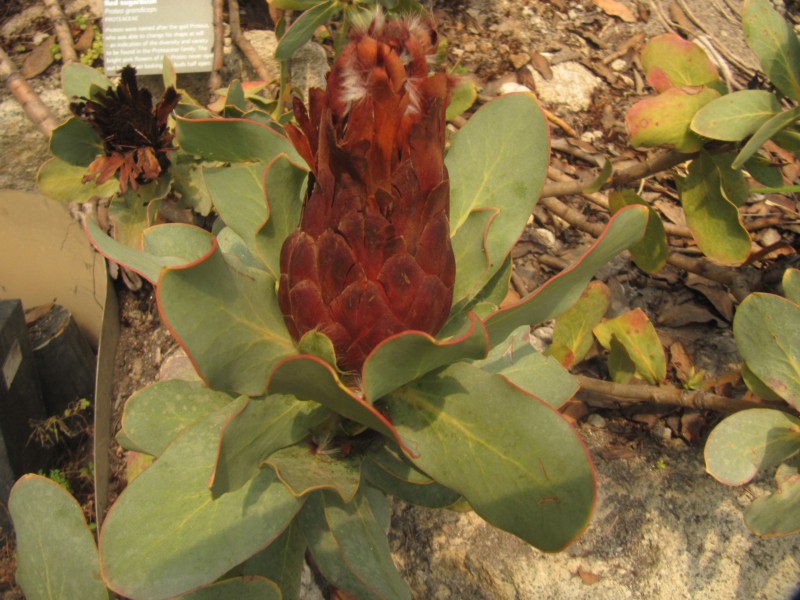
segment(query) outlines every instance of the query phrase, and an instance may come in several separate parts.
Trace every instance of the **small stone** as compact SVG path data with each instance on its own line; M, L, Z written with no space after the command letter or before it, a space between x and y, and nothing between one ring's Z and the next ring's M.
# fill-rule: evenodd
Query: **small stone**
M471 41L466 43L463 47L464 51L468 53L473 53L476 51L477 47L475 43Z
M525 53L518 54L511 54L509 57L510 60L515 69L518 70L530 62L531 58L529 54Z
M610 65L613 71L619 72L624 71L627 67L629 63L625 60L620 58L613 61Z
M586 423L594 427L601 429L605 428L607 423L605 418L600 415L601 414L595 413L591 413L586 419Z
M498 89L498 95L503 95L511 93L520 92L531 92L526 86L515 82L508 82L501 85Z
M543 228L535 228L530 231L530 237L532 241L543 246L546 250L552 250L556 248L557 244L557 240L554 234L550 230Z
M662 442L668 442L672 437L672 432L670 428L666 426L662 423L658 423L653 427L651 431L651 435L656 439Z

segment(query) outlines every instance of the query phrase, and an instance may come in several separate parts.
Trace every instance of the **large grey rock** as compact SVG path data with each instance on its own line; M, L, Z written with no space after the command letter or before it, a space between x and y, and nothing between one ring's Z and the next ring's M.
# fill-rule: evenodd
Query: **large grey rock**
M553 76L551 80L545 80L535 69L530 69L535 81L536 93L545 106L552 107L563 107L571 111L577 112L586 111L590 107L593 93L602 82L582 65L575 62L565 62L553 66L551 70Z

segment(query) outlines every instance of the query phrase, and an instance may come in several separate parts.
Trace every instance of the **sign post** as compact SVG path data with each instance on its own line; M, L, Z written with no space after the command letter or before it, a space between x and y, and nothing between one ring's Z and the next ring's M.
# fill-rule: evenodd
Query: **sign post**
M158 74L162 71L164 55L169 56L177 73L212 71L213 55L213 11L212 0L104 0L103 28L104 66L107 75L114 75L128 64L134 66L139 74Z

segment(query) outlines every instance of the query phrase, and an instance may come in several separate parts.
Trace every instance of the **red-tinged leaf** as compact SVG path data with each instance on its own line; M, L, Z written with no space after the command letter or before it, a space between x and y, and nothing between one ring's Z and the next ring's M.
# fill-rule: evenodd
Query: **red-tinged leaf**
M676 34L667 33L656 37L649 41L642 54L642 62L648 82L658 92L663 92L672 87L693 86L699 86L719 81L719 73L702 48L696 44L685 39Z
M362 381L365 397L372 403L390 392L434 369L462 360L484 358L488 350L488 337L484 325L476 315L469 313L469 327L456 336L442 340L437 340L429 335L414 331L400 333L385 340L366 358L362 373Z
M613 319L605 321L597 326L593 330L599 341L606 349L611 349L612 337L621 344L636 367L637 373L651 384L656 385L666 378L666 361L664 351L655 329L645 313L641 309L637 308Z
M485 322L490 338L490 345L494 346L504 340L519 326L534 324L556 317L564 312L574 304L591 278L603 264L642 238L647 223L648 215L647 208L640 206L630 206L621 210L611 218L604 232L579 260L520 301L491 315Z
M318 490L328 490L337 494L345 504L352 502L359 488L361 480L361 464L364 456L356 452L345 457L339 448L318 448L316 453L308 440L276 451L265 460L266 464L274 469L278 477L296 497L301 497Z
M545 353L556 358L564 367L569 368L583 359L591 348L594 340L591 329L603 318L607 311L610 303L610 290L605 283L598 281L591 281L574 306L558 317L554 330L552 343Z
M299 355L285 360L276 365L270 374L268 382L268 393L290 394L301 400L313 401L323 405L347 418L371 428L396 441L402 448L406 449L405 444L389 420L358 394L344 384L331 366L315 356Z

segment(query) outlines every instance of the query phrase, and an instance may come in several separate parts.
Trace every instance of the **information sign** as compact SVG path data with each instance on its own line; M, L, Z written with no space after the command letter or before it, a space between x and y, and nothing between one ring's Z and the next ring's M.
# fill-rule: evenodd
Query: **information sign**
M133 65L139 74L161 74L164 56L168 56L179 73L210 71L212 67L213 29L212 25L213 11L212 0L104 0L103 28L104 66L107 75L114 75L126 65Z

